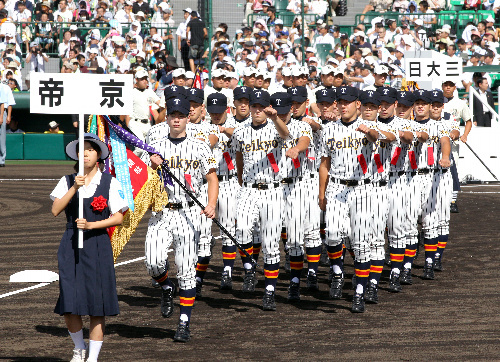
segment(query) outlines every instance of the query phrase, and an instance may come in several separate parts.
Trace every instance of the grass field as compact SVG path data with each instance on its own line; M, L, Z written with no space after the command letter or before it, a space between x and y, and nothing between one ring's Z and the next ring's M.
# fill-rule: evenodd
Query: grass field
M220 242L214 248L214 255L206 277L203 298L196 301L191 323L192 339L188 344L177 344L171 341L177 324L178 304L173 318L164 320L159 313L160 290L152 288L143 261L133 262L116 268L117 284L121 315L107 319L107 330L100 361L216 360L356 360L366 361L409 360L500 360L500 324L498 282L498 256L500 251L498 221L500 210L500 186L478 186L465 187L459 197L460 213L452 215L450 240L443 259L444 271L436 274L436 281L424 281L418 277L422 274L423 257L419 257L414 268L414 286L405 286L402 293L392 294L387 291L388 269L384 270L380 288L378 305L367 305L365 314L352 314L350 310L352 294L350 280L353 270L351 257L346 260L347 280L342 300L328 300L327 269L320 266L320 292L313 294L302 293L301 303L291 304L286 302L288 276L281 270L277 288L277 312L263 312L260 307L264 288L262 269L258 273L259 283L255 295L248 296L241 293L242 275L241 263L237 259L232 293L222 293L218 288L222 263ZM71 162L54 164L10 163L0 171L0 295L31 286L27 283L9 283L9 275L27 269L57 271L57 248L66 223L63 214L56 218L51 215L49 194L61 176L72 171ZM47 286L0 299L0 359L10 361L66 361L71 358L73 346L61 317L52 312L59 294L57 281ZM118 260L122 262L143 256L146 218Z

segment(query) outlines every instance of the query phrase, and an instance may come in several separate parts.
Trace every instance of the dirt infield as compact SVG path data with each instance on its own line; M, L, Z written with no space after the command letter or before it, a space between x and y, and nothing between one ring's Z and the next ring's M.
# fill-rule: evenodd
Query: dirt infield
M304 360L309 359L334 360L500 360L500 324L498 282L499 231L497 227L500 210L500 186L465 187L459 198L460 214L452 214L450 241L444 255L444 271L436 274L436 281L423 281L418 277L422 271L423 257L418 257L414 271L414 285L405 287L399 295L387 292L388 270L384 270L378 305L368 305L364 314L351 314L350 309L352 294L350 280L353 270L351 258L347 257L347 281L342 301L328 300L327 269L320 266L320 291L314 295L303 294L299 304L287 304L286 299L287 275L281 270L277 290L277 312L264 312L260 309L263 290L263 273L259 271L258 293L249 297L239 292L242 281L241 263L237 260L234 279L235 291L225 294L218 290L222 261L219 242L214 249L214 257L207 273L203 298L196 301L191 324L192 340L187 345L171 342L177 324L178 306L172 319L162 319L159 309L159 290L152 288L143 261L116 267L117 285L121 314L107 319L106 337L99 359L104 361L211 360ZM64 215L54 218L50 213L50 192L58 181L46 180L5 180L30 178L57 179L72 171L71 165L8 165L0 170L0 295L32 285L21 283L9 283L9 275L27 269L46 269L57 272L57 248L65 224ZM53 283L48 286L0 299L0 359L15 361L68 361L71 357L72 344L62 318L52 312L58 295L58 283ZM146 218L117 262L122 262L143 256L143 244L147 222Z

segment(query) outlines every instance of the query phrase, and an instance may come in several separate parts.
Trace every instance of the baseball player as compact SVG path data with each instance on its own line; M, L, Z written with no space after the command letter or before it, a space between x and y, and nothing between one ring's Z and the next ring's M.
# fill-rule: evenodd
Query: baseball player
M309 91L303 86L289 88L288 93L292 98L292 120L294 121L308 124L311 128L312 132L312 138L308 148L305 154L305 160L303 180L300 184L305 194L305 208L306 212L304 216L304 229L305 245L308 264L307 289L314 290L318 290L317 273L321 245L320 228L320 211L317 199L318 181L318 163L316 159L317 148L321 126L315 118L306 116L306 112L309 105L308 95ZM287 238L289 235L291 230L287 230ZM290 261L292 261L292 254L290 254Z
M469 107L465 101L454 96L456 91L456 83L450 80L445 80L442 85L443 94L446 102L444 107L444 111L449 113L454 117L459 125L462 120L465 124L464 134L460 138L461 142L466 142L469 134L472 128L472 118ZM453 192L452 197L451 212L456 213L458 212L458 206L456 202L458 194L460 190L460 183L458 177L456 162L457 162L459 158L458 156L459 146L455 141L452 145L452 154L451 158L452 164L450 168L453 180ZM445 249L440 247L438 244L438 249Z
M432 185L433 189L431 193L434 197L434 209L431 209L430 226L431 230L437 230L438 246L434 260L434 270L442 271L442 258L444 250L448 241L449 233L450 207L452 200L453 181L451 169L448 168L453 160L453 157L450 158L451 141L458 140L460 134L459 129L459 125L451 114L443 111L445 104L445 98L443 94L440 90L434 90L430 112L430 119L438 121L438 136L440 139L435 148L434 167L434 176Z
M339 299L342 295L342 289L344 282L342 255L344 238L350 237L355 256L356 289L352 305L352 312L363 313L365 308L364 293L370 270L370 245L372 230L372 218L370 205L372 196L371 173L371 162L373 150L373 144L380 136L375 124L364 121L358 118L359 103L358 92L354 87L344 86L337 89L337 95L341 113L341 121L330 125L324 129L321 141L321 162L319 170L319 205L325 212L326 228L326 241L333 275L330 291L330 298ZM348 235L347 231L347 219L351 227Z
M315 95L320 90L325 89L329 89L339 87L342 85L343 79L343 68L341 67L336 68L331 65L325 65L321 70L321 85L315 89ZM320 110L317 104L318 101L316 99L316 103L311 103L310 107L313 112L318 115L320 114Z
M392 98L388 88L386 93L373 90L368 90L362 91L359 95L361 118L365 121L376 123L378 130L384 138L378 139L374 145L375 148L372 160L371 170L372 170L371 180L374 190L372 201L373 229L373 237L369 246L371 263L370 266L369 280L366 291L365 296L367 302L378 303L378 285L383 267L384 261L385 228L387 221L389 210L389 203L390 193L387 187L390 165L393 147L393 142L396 141L396 133L395 124L392 117L387 117L388 113L381 113L377 120L378 111L382 109L381 104L383 98L384 108L390 103L392 107L396 98ZM402 238L405 238L404 229L403 231ZM387 116L382 119L382 115Z
M227 72L224 70L220 68L213 70L211 74L212 78L212 86L206 86L204 89L204 103L206 107L207 101L209 95L216 92L224 94L227 97L229 106L233 108L233 92L229 89L224 87L225 78Z
M231 142L236 152L236 158L238 181L241 187L238 192L236 217L237 221L236 238L248 252L252 255L252 231L256 222L260 224L260 234L263 245L265 283L266 289L263 299L263 310L275 310L275 288L279 271L280 254L279 249L279 240L281 224L281 212L282 194L281 185L282 175L279 171L282 153L282 143L289 135L288 129L281 119L277 116L277 112L270 105L270 95L264 91L255 91L250 94L250 107L252 122L236 129L233 134ZM247 257L242 255L245 271L243 290L249 292L255 290L255 271Z
M282 92L274 93L271 97L271 105L277 112L278 116L287 126L289 133L288 137L282 142L283 153L279 167L282 174L283 206L283 224L287 231L287 247L290 257L290 284L288 290L288 300L293 302L300 300L300 278L303 267L304 257L304 222L307 216L308 210L306 206L306 195L302 182L307 173L306 156L306 151L312 139L311 127L304 122L292 119L291 115L292 102L305 101L307 94L304 88L304 94L293 95Z
M437 236L433 237L429 222L430 205L426 201L433 198L431 195L434 164L434 149L436 145L437 135L437 122L429 119L430 113L430 105L432 101L432 92L424 90L418 90L414 92L415 99L414 108L415 119L421 128L420 134L416 133L418 141L414 143L415 162L418 166L417 173L412 179L410 183L410 194L416 195L414 200L410 200L408 216L409 222L409 230L408 234L411 239L410 245L416 244L418 232L417 227L418 217L421 216L422 222L422 230L424 234L425 258L423 277L425 279L434 279L434 274L433 267L434 259L437 247Z
M239 124L247 122L250 122L250 108L249 104L250 94L253 89L245 86L241 87L237 87L233 90L234 106L235 111L234 115L235 123Z
M257 71L253 66L249 66L251 67L246 67L243 71L243 86L248 87L253 89L255 86Z
M149 273L162 287L161 310L163 317L170 318L174 312L173 299L175 292L175 286L168 276L166 265L168 251L172 246L175 251L175 262L177 266L177 275L180 291L180 317L178 327L174 337L175 341L186 342L190 339L190 332L189 323L196 292L195 270L201 213L212 219L215 215L215 209L218 192L218 182L216 174L217 165L208 146L202 141L192 138L186 137L186 125L188 121L189 103L185 98L168 99L166 104L168 113L167 120L169 131L168 137L158 139L150 144L163 155L150 155L143 154L142 160L154 169L161 165L164 159L173 174L180 180L184 181L197 197L199 195L204 175L208 182L208 203L205 209L200 213L188 195L176 184L166 188L168 195L169 202L163 210L151 216L145 241L146 257L145 263Z

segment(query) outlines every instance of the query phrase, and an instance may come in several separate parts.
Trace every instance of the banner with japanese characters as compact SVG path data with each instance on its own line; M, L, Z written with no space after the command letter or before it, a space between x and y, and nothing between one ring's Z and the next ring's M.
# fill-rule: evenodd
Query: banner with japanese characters
M446 80L457 82L461 81L463 71L462 66L462 59L457 57L450 57L436 52L432 52L432 57L416 57L414 58L405 56L405 76L407 81L426 81L437 80L441 81Z
M126 115L132 114L133 106L133 76L126 74L98 74L74 73L68 74L32 72L30 83L30 112L48 114L93 114Z

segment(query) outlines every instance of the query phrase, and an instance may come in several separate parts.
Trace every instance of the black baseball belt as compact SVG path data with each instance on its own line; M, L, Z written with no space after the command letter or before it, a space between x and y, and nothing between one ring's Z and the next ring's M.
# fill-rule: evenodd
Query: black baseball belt
M363 185L370 184L371 182L371 180L370 179L358 180L349 180L339 179L332 177L331 176L331 181L338 184L344 185L349 187L353 187Z
M194 201L190 201L186 203L168 203L165 207L171 210L179 210L185 208L194 206Z
M279 182L269 183L249 183L245 182L242 184L246 187L249 187L254 188L260 190L265 190L277 188L281 185L280 184Z

